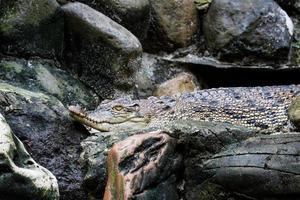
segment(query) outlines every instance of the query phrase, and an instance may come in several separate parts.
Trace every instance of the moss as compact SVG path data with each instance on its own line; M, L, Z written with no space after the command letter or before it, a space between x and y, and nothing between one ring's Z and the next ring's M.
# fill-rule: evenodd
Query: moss
M61 89L60 88L61 83L44 67L42 65L38 65L35 70L37 74L37 79L40 83L43 88L47 91L52 94L55 94L62 98L63 94L63 93Z
M41 93L32 92L27 90L23 89L10 85L6 83L0 83L0 91L6 92L19 94L20 95L24 97L29 100L32 98L38 98L47 101L51 100L50 99L48 96Z
M0 66L1 64L4 68L4 70L9 71L13 71L19 74L23 72L23 66L20 64L16 62L12 61L4 61L0 63Z
M3 15L0 19L0 33L4 34L5 35L9 34L10 32L14 30L15 26L14 28L14 23L12 22L17 16L17 12L16 14L15 8L8 8L8 9Z

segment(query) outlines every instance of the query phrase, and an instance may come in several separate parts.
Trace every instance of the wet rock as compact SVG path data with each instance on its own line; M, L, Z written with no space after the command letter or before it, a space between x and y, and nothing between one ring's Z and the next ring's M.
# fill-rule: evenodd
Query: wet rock
M180 1L172 0L150 0L152 18L147 42L148 45L144 46L145 49L150 51L154 49L171 50L175 48L186 46L188 45L192 38L196 34L198 26L197 10L193 0L184 0Z
M291 20L284 10L283 10L272 0L253 0L247 1L233 0L216 0L212 2L204 21L204 34L208 45L210 49L221 53L223 59L231 60L236 57L241 59L246 56L249 57L253 56L257 59L271 58L287 60L293 32L293 24Z
M42 92L46 94L55 96L65 105L74 105L78 104L83 105L91 108L95 107L98 103L96 94L91 91L85 86L66 72L58 68L59 64L55 62L50 60L40 59L28 59L28 60L11 57L6 57L1 59L0 64L0 81L6 82L18 87L32 91L38 92Z
M184 64L166 61L161 57L156 55L145 53L143 53L142 61L142 65L141 66L138 70L136 74L136 83L138 86L137 90L138 92L138 97L141 98L146 98L153 95L153 93L157 86L170 79L174 78L179 74L183 72L190 73L188 69L186 68L185 68Z
M195 77L191 74L185 73L180 73L182 74L178 74L177 77L174 78L165 82L158 86L154 92L154 96L159 96L157 97L164 96L172 96L178 94L180 94L186 92L191 92L196 90L198 84Z
M299 129L300 127L300 97L297 97L292 104L289 109L288 112L289 119L292 123L294 125Z
M33 56L50 57L61 56L63 47L64 29L64 22L63 17L59 11L59 4L54 0L14 0L10 1L1 1L0 4L0 51L5 54L16 55L21 57L28 56Z
M148 29L150 20L150 5L148 0L137 0L133 1L129 0L99 0L95 1L89 0L82 0L78 1L86 4L98 11L109 17L116 22L123 26L135 35L140 40L145 39Z
M237 145L230 146L227 150L215 155L204 164L202 171L198 172L203 174L203 176L209 178L204 181L209 181L227 188L228 190L236 192L249 198L270 199L297 199L300 191L299 182L300 182L299 171L299 164L300 134L291 134L283 134L251 138Z
M176 140L171 138L166 134L160 131L152 132L145 134L141 134L130 137L114 145L108 155L108 180L105 192L104 199L108 200L111 199L165 199L178 199L177 195L173 193L177 189L167 190L162 193L159 190L150 196L142 195L141 194L148 190L154 190L153 186L165 181L167 179L179 169L181 161L181 157L175 153L176 144ZM139 194L138 196L142 196L144 197L136 198L134 194ZM176 186L170 188L176 188Z
M182 121L175 121L164 127L160 127L159 130L162 130L172 138L178 139L179 146L177 146L175 154L180 153L183 155L185 166L185 170L176 174L175 178L177 185L181 185L181 181L186 182L184 193L193 192L194 194L198 190L194 190L199 182L199 175L197 170L200 169L201 164L211 156L216 153L220 152L224 146L241 141L257 134L257 133L243 127L233 126L229 124L223 124L204 122ZM150 132L154 132L159 129L154 127L149 129L142 129L138 131L120 131L104 133L98 133L85 139L81 144L83 150L81 156L80 162L87 170L84 183L85 187L93 198L98 199L102 199L106 182L106 178L108 175L106 169L106 160L109 149L115 144L131 136L138 134L146 134ZM142 197L147 194L151 195L163 188L174 189L174 178L171 178L157 186L155 190L147 190L136 197ZM184 179L178 181L178 177L184 177Z
M96 93L104 99L132 93L135 85L134 74L140 65L141 60L140 57L142 51L141 44L135 36L126 29L109 18L86 5L79 3L69 3L61 7L65 14L67 23L67 35L66 66L81 80L86 84L94 89Z
M45 168L35 162L30 156L21 142L12 132L12 131L2 115L0 113L0 141L1 145L0 154L0 158L1 167L0 174L0 199L13 200L17 199L32 200L38 200L42 199L49 200L59 200L59 194L57 181L53 174Z
M69 117L68 112L61 102L54 97L46 95L41 93L28 91L5 83L0 83L0 112L3 113L7 121L16 135L25 144L33 158L36 161L48 169L57 177L61 198L65 200L82 199L87 199L87 196L82 187L82 183L84 176L83 172L84 170L77 162L80 152L80 141L87 136L85 131L76 127Z

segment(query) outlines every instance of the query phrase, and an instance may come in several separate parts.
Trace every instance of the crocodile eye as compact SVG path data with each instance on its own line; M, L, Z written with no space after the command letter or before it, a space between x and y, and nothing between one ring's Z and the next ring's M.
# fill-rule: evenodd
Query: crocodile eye
M124 110L124 107L120 105L115 105L117 106L113 106L112 109L113 110L119 112Z

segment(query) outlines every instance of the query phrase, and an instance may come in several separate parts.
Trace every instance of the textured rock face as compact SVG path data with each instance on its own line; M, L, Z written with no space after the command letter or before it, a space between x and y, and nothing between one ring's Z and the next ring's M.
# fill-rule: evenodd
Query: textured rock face
M143 53L142 60L142 64L140 68L138 70L136 74L136 82L138 86L138 97L141 98L146 98L153 95L153 93L157 86L170 79L176 78L175 77L179 74L184 72L189 73L190 73L188 69L184 68L184 65L172 63L165 61L162 57L155 55L151 54Z
M59 64L55 62L50 60L40 59L19 59L12 57L3 57L0 62L0 81L12 84L12 85L33 91L40 92L50 95L52 95L59 99L64 105L73 104L73 105L80 104L89 107L95 107L97 104L97 98L95 94L77 80L75 79L66 72L58 68Z
M189 92L195 91L197 88L196 78L191 74L185 73L180 73L182 74L178 74L177 77L174 78L165 82L158 86L154 92L154 96L172 96L177 94L179 95L180 93Z
M300 127L300 97L297 97L289 108L288 113L289 119L293 124L294 125L299 129Z
M0 113L0 141L1 145L0 152L0 164L1 168L0 173L0 199L12 200L16 199L33 200L38 200L42 199L49 200L58 200L59 196L58 187L56 178L52 175L50 171L39 165L32 159L26 150L24 146L17 137L14 136L10 128L3 117Z
M67 57L67 65L79 78L81 80L94 89L98 95L104 98L119 96L132 90L135 84L134 74L140 65L140 57L142 49L140 43L136 37L126 29L109 18L86 5L79 3L70 3L63 6L62 9L65 14L68 27L68 42L66 55Z
M197 31L198 25L197 14L197 10L193 0L184 0L180 1L174 0L150 0L152 14L153 18L151 22L151 30L148 34L150 44L155 42L158 44L152 44L166 50L176 47L180 46L180 47L188 45L191 38Z
M135 1L129 0L99 0L95 1L91 0L80 0L80 2L84 3L97 10L123 26L135 35L139 40L143 40L146 36L150 20L150 6L148 0L133 0Z
M108 180L104 197L105 200L126 199L173 199L175 200L179 198L176 194L176 186L173 180L173 186L169 186L169 190L165 190L163 193L155 187L154 189L152 187L153 184L159 185L160 182L163 182L175 172L179 169L181 161L181 157L175 153L176 140L171 138L162 132L158 131L132 136L114 145L108 155ZM145 190L149 190L153 190L152 195L147 194L143 194Z
M81 130L73 124L68 115L66 108L56 98L37 92L33 92L12 86L4 83L0 83L0 112L3 113L7 121L16 135L25 145L36 161L51 171L57 177L61 198L67 200L80 199L85 200L87 196L82 188L83 175L83 170L76 161L79 159L80 147L80 141L86 137L84 130Z
M242 57L245 55L252 55L258 58L270 57L277 58L287 59L292 36L293 34L293 23L287 14L272 0L251 0L247 1L233 0L214 0L211 5L204 21L204 33L206 41L210 48L216 51L219 51L226 55L233 55L238 57Z
M202 172L204 177L209 177L209 181L220 185L226 188L249 197L263 199L298 199L300 190L299 160L300 138L300 134L280 134L282 135L264 136L249 139L238 145L231 146L227 150L215 155L205 163Z
M59 12L59 4L54 0L23 0L21 1L15 0L9 1L0 1L0 50L5 54L10 54L26 56L32 56L53 57L56 55L61 55L63 46L64 28L63 21L63 17Z
M167 179L163 181L158 177L154 179L148 179L151 181L156 180L153 188L146 189L141 193L133 197L140 199L165 199L157 194L163 194L167 191L171 191L175 196L169 195L170 200L176 199L176 196L180 196L178 191L180 190L181 195L186 197L186 199L198 199L193 197L198 193L198 189L197 185L200 185L201 175L198 173L204 161L214 154L220 152L223 147L243 140L255 135L256 133L243 127L233 126L229 124L220 124L203 122L183 121L174 121L164 128L163 132L168 134L172 138L178 139L178 143L173 154L170 158L179 158L175 155L179 154L183 155L185 169L178 171ZM158 136L156 128L137 131L125 131L109 132L105 134L101 133L89 137L81 143L83 150L81 156L80 163L87 168L84 184L92 197L96 199L102 199L106 182L106 178L108 174L106 170L106 162L109 149L116 143L124 144L123 140L128 142L128 136L133 140L136 134L141 134L148 135L145 139ZM127 156L136 155L133 160L140 158L139 153L133 154L132 153ZM133 169L139 161L138 159L129 169ZM141 152L152 151L151 146L147 149ZM132 150L135 145L127 145ZM174 193L174 185L179 188ZM185 181L184 191L181 185ZM129 163L131 159L127 159L125 163ZM128 147L124 146L123 153ZM144 149L141 145L138 149ZM123 158L127 158L125 154ZM174 162L170 159L170 163ZM125 174L130 175L130 173ZM159 164L162 168L165 169Z

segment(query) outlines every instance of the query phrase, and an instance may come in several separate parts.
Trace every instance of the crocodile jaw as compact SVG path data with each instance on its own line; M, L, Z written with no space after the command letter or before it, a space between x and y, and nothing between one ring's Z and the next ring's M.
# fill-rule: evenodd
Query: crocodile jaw
M144 127L150 122L150 118L138 117L134 115L125 117L118 117L110 119L98 121L98 120L88 116L89 115L79 107L75 106L70 106L69 109L69 115L75 120L89 127L93 128L102 132L108 132L118 128L121 129L127 127L127 128L134 127Z

